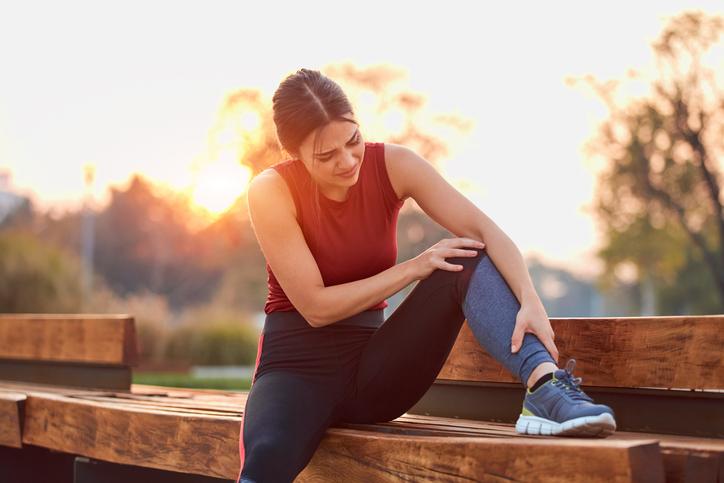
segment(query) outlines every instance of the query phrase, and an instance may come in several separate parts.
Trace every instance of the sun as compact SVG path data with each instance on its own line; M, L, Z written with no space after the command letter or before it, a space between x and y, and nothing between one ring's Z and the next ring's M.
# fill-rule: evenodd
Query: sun
M223 156L216 160L206 163L198 170L191 197L194 204L208 211L212 216L217 217L226 211L232 206L239 196L243 195L251 178L251 169L241 164L232 156Z

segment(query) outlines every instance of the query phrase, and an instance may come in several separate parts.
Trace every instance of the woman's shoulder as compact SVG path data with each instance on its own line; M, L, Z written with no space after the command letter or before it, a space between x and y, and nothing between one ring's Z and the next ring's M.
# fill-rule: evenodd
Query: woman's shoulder
M407 162L411 150L405 146L392 143L378 143L382 145L383 159L388 178L398 200L403 201L407 198L406 194L405 179L412 174L406 167Z
M249 203L251 203L251 190L259 194L258 198L263 199L265 205L277 205L280 203L292 210L296 218L296 208L293 197L288 185L280 171L277 167L283 163L278 164L264 169L255 176L250 182L247 191L249 198Z

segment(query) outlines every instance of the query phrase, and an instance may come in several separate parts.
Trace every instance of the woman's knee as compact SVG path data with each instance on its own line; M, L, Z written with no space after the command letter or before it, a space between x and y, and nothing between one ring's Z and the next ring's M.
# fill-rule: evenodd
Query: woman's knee
M245 458L248 461L261 461L278 462L281 455L290 455L290 448L286 447L290 438L279 432L272 432L270 431L265 434L258 436L251 441L246 449Z
M463 266L463 270L451 271L439 269L435 272L444 272L439 275L450 279L451 286L454 291L454 298L462 304L475 271L482 260L488 257L487 252L485 248L471 248L479 253L473 257L455 257L447 258L446 261L454 265L459 265Z
M242 471L242 482L246 478L252 481L291 481L296 473L290 468L294 465L296 450L290 444L291 442L289 436L279 432L270 431L251 440L246 450Z
M478 254L472 257L450 257L445 259L446 262L453 265L459 265L463 266L463 270L448 270L439 268L433 271L428 279L433 277L450 278L468 278L475 268L481 259L487 256L487 252L485 248L468 248L476 251Z

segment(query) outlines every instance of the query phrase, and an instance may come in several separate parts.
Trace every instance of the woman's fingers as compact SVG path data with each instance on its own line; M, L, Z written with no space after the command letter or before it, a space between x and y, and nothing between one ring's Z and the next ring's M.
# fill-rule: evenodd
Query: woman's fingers
M464 257L477 256L478 252L474 250L458 249L449 249L449 253L445 255L446 258L451 257Z
M468 246L478 247L479 248L483 248L485 245L485 243L478 240L467 238L463 238L463 239Z
M441 265L438 267L449 271L459 271L465 268L461 265L452 264L448 262L444 261L442 261Z
M454 246L458 246L460 245L474 247L479 248L483 248L486 244L484 242L470 238L464 237L455 238L447 239L450 244Z

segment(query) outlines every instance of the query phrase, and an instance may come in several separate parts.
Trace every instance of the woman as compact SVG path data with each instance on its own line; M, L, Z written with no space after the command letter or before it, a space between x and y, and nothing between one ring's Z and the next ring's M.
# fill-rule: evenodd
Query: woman
M305 468L328 427L338 422L370 423L393 420L413 406L430 387L444 363L465 319L480 344L524 384L525 396L516 431L529 434L608 435L616 429L612 409L595 403L579 388L580 378L572 377L573 361L560 371L552 328L517 247L487 216L448 183L422 158L404 146L364 141L349 100L337 84L317 71L302 69L284 79L273 96L274 119L280 144L292 157L255 176L246 193L253 228L267 262L269 294L265 306L266 317L240 431L241 482L289 482ZM442 240L414 258L397 264L396 223L400 206L411 196L430 217L457 237ZM414 281L420 281L387 321L382 317L387 298Z

